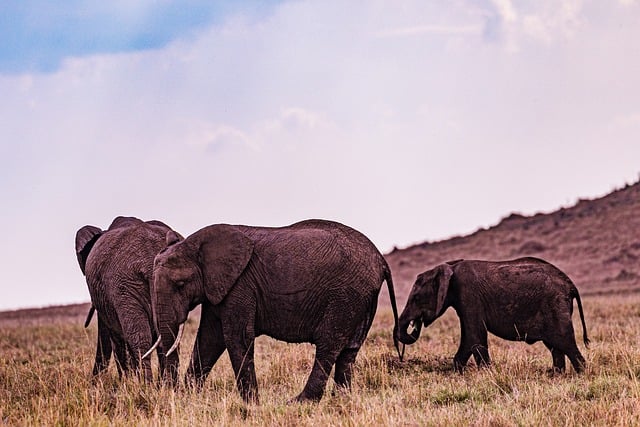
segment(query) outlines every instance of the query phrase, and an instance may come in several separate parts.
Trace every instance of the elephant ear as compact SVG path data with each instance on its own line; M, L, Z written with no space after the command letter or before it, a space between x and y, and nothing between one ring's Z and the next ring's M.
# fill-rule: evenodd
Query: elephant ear
M435 313L437 317L440 314L444 306L445 301L448 293L449 285L451 278L453 274L453 270L449 264L442 264L436 267L436 279L438 287L437 300Z
M75 248L78 260L82 273L85 274L85 269L87 257L100 236L104 233L100 228L91 225L87 225L77 230L75 241Z
M214 225L202 230L203 238L199 252L199 262L202 269L205 292L209 301L215 305L220 303L231 289L248 264L253 252L254 242L235 227L228 225Z

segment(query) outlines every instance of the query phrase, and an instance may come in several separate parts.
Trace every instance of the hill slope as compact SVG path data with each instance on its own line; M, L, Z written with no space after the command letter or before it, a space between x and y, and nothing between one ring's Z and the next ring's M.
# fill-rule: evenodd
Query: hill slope
M472 259L505 260L523 256L536 256L555 264L570 276L583 295L606 293L640 291L640 182L615 191L601 198L590 200L581 200L571 208L563 208L551 213L528 216L512 214L493 227L479 230L471 234L435 242L426 242L403 249L397 249L385 256L392 270L395 284L398 305L401 310L417 274L443 262L459 258ZM0 313L0 324L23 324L26 318L32 323L51 322L53 318L70 317L79 323L84 321L89 304L55 307ZM389 307L387 288L383 285L379 305Z
M570 276L583 295L598 293L640 291L640 182L615 191L601 198L590 200L579 200L577 204L569 208L563 208L551 213L528 216L513 214L505 218L497 225L488 229L479 230L469 235L436 242L427 242L391 252L386 256L393 273L399 307L403 307L417 274L443 262L459 258L472 259L502 260L525 256L536 256L555 264ZM381 304L389 304L386 295L380 299Z

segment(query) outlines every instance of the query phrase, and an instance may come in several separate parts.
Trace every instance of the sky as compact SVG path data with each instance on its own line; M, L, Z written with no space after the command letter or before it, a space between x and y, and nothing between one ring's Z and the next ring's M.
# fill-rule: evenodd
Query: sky
M382 252L427 240L433 241L494 225L513 211L527 215L573 205L579 198L596 198L640 178L640 1L561 0L343 1L330 0L236 1L64 1L27 0L0 4L0 167L2 292L0 310L89 301L89 295L73 249L76 230L88 223L105 229L118 214L163 221L186 236L211 223L281 226L311 217L337 220L364 232Z

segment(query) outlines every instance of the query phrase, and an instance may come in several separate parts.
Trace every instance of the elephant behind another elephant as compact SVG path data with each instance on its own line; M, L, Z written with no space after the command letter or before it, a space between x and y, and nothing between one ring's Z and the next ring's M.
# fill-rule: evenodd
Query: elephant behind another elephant
M589 343L580 296L577 289L568 276L552 264L537 258L528 257L507 261L495 262L467 260L459 260L446 263L418 275L400 319L396 337L403 343L410 344L418 339L422 325L427 326L444 313L448 307L454 307L460 319L461 333L460 346L454 358L454 368L461 372L472 354L478 366L490 363L487 340L487 331L504 339L522 341L531 344L541 340L552 354L554 371L565 371L565 354L577 372L581 372L585 366L585 361L576 344L572 321L573 299L577 301L583 332L583 339L586 347ZM411 333L407 331L412 325L415 329Z
M147 359L140 364L141 354L151 346L157 336L152 323L151 303L149 290L153 269L153 259L166 245L166 233L173 230L161 221L152 221L144 222L134 217L116 217L108 229L104 231L97 227L88 225L80 228L76 234L76 253L81 270L86 277L92 304L85 326L90 322L94 308L98 313L98 335L93 373L94 377L107 368L112 352L114 352L119 373L142 369L142 374L147 381L152 381L151 362ZM165 358L161 348L158 355L161 372L165 366Z

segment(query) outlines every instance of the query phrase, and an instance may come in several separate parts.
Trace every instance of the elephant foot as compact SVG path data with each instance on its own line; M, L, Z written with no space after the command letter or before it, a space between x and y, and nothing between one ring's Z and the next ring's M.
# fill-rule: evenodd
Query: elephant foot
M248 405L259 405L259 399L257 393L241 393L241 396L244 403Z
M185 389L200 391L204 388L205 378L192 375L189 374L185 375L184 381Z
M291 399L286 403L290 405L293 404L305 403L307 402L316 403L320 401L322 397L322 393L318 395L314 395L310 396L303 392L294 398Z
M351 390L350 386L344 385L336 385L333 389L331 393L332 398L333 397L340 397L347 396L349 395Z
M547 370L547 374L549 377L553 377L561 375L565 373L566 369L564 368L552 367Z
M462 364L462 363L454 359L453 366L454 371L460 374L463 374L464 370L465 370L466 364Z

